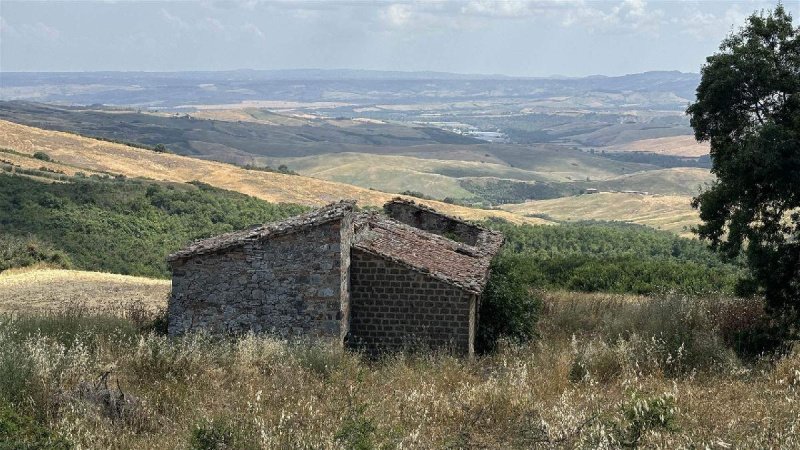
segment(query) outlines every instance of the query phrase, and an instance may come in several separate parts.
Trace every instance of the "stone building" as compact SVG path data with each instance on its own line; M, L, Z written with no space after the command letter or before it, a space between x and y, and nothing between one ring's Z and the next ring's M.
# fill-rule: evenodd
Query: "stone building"
M198 241L168 257L173 273L173 287L169 305L169 334L175 335L198 329L219 333L265 332L287 338L305 336L332 338L341 343L373 353L412 346L447 348L462 354L472 354L481 293L487 283L490 262L504 241L501 235L410 201L398 198L384 205L385 214L354 212L355 201L342 201L287 220Z

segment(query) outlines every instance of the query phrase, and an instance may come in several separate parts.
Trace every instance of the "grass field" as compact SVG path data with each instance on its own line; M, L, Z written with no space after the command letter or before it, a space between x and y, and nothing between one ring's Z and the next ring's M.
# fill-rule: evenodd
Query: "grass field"
M72 134L35 128L0 120L0 148L7 148L23 154L32 155L36 152L45 152L56 162L64 163L71 168L80 167L92 171L169 181L184 182L198 180L219 188L236 191L272 202L282 202L316 206L345 198L357 200L361 206L379 206L396 195L345 184L326 181L313 178L247 170L233 165L156 152L78 136ZM469 208L433 201L427 201L433 208L468 219L480 220L489 217L500 217L513 222L545 223L545 221L526 218L504 211L492 211ZM36 169L42 165L39 159L28 158L26 167Z
M800 444L800 354L746 363L726 343L728 334L760 307L758 303L726 298L640 297L557 292L543 294L545 307L539 325L540 339L528 345L504 345L496 354L464 360L443 354L398 354L375 362L324 343L288 343L263 336L218 340L199 335L171 339L101 313L22 315L11 321L0 316L0 402L9 401L18 415L29 417L45 427L36 434L14 434L16 428L6 428L11 438L60 440L81 448L310 448L333 449L401 448L797 448ZM106 283L77 283L102 302L109 296ZM26 422L4 413L0 418L13 424ZM56 296L64 287L50 284ZM149 291L146 280L139 289Z
M687 196L663 196L602 192L597 194L591 194L547 200L532 201L520 204L504 205L503 208L515 213L525 215L534 214L541 215L560 221L570 221L591 220L631 222L688 236L690 227L698 223L699 219L697 211L693 210L690 205L691 198Z
M638 140L623 144L606 147L602 149L606 151L617 152L635 151L640 152L647 152L665 155L688 157L699 157L709 154L710 148L708 143L698 143L693 136L676 136Z
M39 313L63 311L77 306L113 312L115 308L121 309L132 303L144 306L149 310L164 308L171 286L171 281L95 272L54 269L12 269L0 273L0 313Z
M653 194L667 195L694 196L698 194L701 188L711 183L715 178L708 169L697 168L679 167L673 168L639 172L598 181L584 182L577 182L572 184L584 188L598 188L602 191L623 191L627 190L647 192Z

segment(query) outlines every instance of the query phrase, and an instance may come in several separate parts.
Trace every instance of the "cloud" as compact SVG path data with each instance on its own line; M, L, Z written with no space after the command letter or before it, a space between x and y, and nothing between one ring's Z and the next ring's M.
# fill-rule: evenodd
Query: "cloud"
M58 41L61 35L60 31L56 28L43 23L44 22L37 22L33 24L24 24L19 27L20 33L23 37L37 39L47 41Z
M696 8L685 8L683 14L673 20L680 28L680 33L691 36L700 41L712 38L720 38L744 23L747 17L752 11L745 11L737 5L732 5L720 14L715 14L711 12L704 12Z
M410 5L404 4L392 4L382 10L380 14L382 19L390 25L396 27L402 27L408 25L412 17L412 11Z
M601 8L599 4L595 3L588 4L584 3L567 11L561 23L565 26L580 26L596 33L621 33L642 32L653 35L658 34L664 22L665 13L659 9L649 9L646 0L624 0L607 9Z
M265 38L265 34L263 33L259 27L251 23L246 23L242 28L242 30L246 32L248 34L260 39L264 39Z
M199 29L216 33L225 33L226 28L218 19L211 17L206 17L197 24Z
M188 23L179 17L162 8L159 13L162 19L163 19L171 26L175 29L183 31L184 30L188 30L190 27Z
M11 37L17 37L19 34L15 27L11 26L1 15L0 17L0 37L4 36L3 35Z

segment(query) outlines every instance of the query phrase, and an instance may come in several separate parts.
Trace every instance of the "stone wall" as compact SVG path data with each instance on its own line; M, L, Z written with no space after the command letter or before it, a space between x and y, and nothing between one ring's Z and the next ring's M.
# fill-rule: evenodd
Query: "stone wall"
M468 223L456 220L414 203L403 201L393 201L385 204L384 209L388 216L393 219L419 229L443 236L462 243L473 246L478 243L478 238L482 231L481 229Z
M476 296L426 275L360 250L352 249L351 256L350 332L348 338L348 344L372 354L415 346L449 349L457 353L467 355L472 353L474 340Z
M345 276L350 258L350 244L342 245L342 238L352 236L351 216L347 215L344 219L329 222L310 228L253 242L247 242L235 248L173 261L173 287L169 307L169 334L174 335L203 328L215 333L267 332L286 338L298 336L330 337L340 339L347 330L347 314L341 310L348 302Z

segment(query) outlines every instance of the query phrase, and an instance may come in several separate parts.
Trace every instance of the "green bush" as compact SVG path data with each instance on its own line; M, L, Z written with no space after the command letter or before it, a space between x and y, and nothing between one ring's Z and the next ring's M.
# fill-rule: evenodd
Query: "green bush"
M10 235L0 234L0 272L8 269L25 267L37 264L43 264L54 267L61 268L70 268L72 264L69 257L63 252L55 249L50 245L39 241L36 237L23 238Z
M0 400L0 450L67 450L73 447L69 442L39 423L31 417L19 414L10 404Z
M242 422L223 418L215 420L207 420L197 424L192 428L190 438L190 449L195 450L245 449L256 449L260 448L253 436L248 430L242 428L248 424Z
M39 151L40 152L35 152L33 156L36 160L37 159L44 161L52 161L50 157L47 153Z
M717 293L732 294L740 278L747 275L739 261L728 262L699 241L679 237L669 233L634 225L592 222L551 226L514 225L503 221L494 220L487 222L488 226L503 232L506 237L504 253L529 261L526 268L526 277L536 279L542 288L582 291L646 294L676 292L694 295L703 295Z
M504 339L516 342L526 342L536 337L536 324L541 304L540 300L533 292L534 281L527 276L531 273L525 260L501 255L492 262L490 278L481 299L479 314L479 319L475 345L477 351L483 353L495 350L499 340Z

